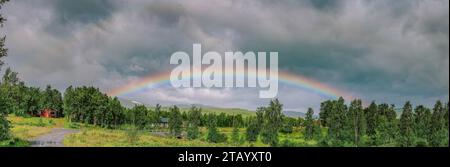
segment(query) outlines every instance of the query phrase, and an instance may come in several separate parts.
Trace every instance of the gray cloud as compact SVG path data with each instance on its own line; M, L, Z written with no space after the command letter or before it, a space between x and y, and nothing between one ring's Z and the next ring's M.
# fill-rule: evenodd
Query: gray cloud
M4 27L10 56L5 61L21 74L22 79L33 85L42 86L48 83L56 86L62 90L69 85L95 85L106 91L140 77L172 68L168 63L169 56L176 51L191 51L193 43L202 43L204 51L213 50L221 52L230 50L251 51L278 51L280 56L279 65L281 69L306 76L315 79L364 99L399 104L403 103L407 98L419 103L430 104L437 99L448 99L449 83L449 14L448 1L442 0L418 1L420 0L378 1L350 0L336 1L332 0L276 1L269 0L253 1L125 1L45 1L17 0L7 4L3 11L8 20ZM234 97L208 101L208 90L193 91L199 96L191 96L182 91L162 88L134 94L128 97L150 102L167 101L181 102L186 99L193 103L201 103L207 101L214 105L223 105L253 108L257 105L264 104L265 100L248 100L255 98L257 90L228 90L224 92ZM285 108L300 110L310 106L317 108L320 101L326 98L298 88L284 86L280 90L280 98L286 103ZM215 93L220 90L211 90ZM210 90L209 96L213 96Z

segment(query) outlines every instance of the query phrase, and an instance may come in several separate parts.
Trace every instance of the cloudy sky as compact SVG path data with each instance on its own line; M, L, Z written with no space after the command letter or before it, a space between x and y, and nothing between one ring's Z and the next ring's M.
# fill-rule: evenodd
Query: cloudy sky
M281 70L305 76L367 101L373 100L400 105L407 100L417 103L429 105L438 99L447 101L449 96L449 0L304 0L300 1L294 0L279 1L273 0L237 1L233 0L151 1L135 0L131 1L119 0L80 0L76 1L62 0L15 0L6 4L1 12L9 19L0 32L7 36L6 46L10 49L5 62L20 74L20 78L30 85L42 87L49 83L62 91L69 85L90 85L98 87L105 92L143 77L173 68L169 63L170 55L177 51L185 51L191 54L193 43L201 43L204 51L275 51L279 52L279 66ZM120 97L152 104L158 103L177 104L201 104L225 107L238 107L252 109L267 103L268 99L258 99L258 90L246 88L236 89L174 89L167 85L123 95ZM331 98L299 87L280 84L278 96L287 110L303 111L308 107L318 108L321 101Z

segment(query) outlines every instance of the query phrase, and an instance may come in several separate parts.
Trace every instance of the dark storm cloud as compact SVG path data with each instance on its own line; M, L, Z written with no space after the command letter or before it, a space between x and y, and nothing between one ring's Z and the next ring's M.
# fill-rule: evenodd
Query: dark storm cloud
M331 10L335 9L339 7L340 1L332 0L309 0L309 1L315 8L323 10Z
M94 24L109 18L116 10L116 4L112 3L112 1L104 0L79 0L75 1L67 0L49 0L41 3L41 4L47 4L50 8L48 9L53 11L52 20L45 28L45 32L64 37L71 36L73 31L75 31L78 25L89 24Z
M439 97L448 96L448 45L448 1L361 1L349 0L347 1L286 1L243 2L238 5L231 3L224 3L207 8L187 6L188 10L205 31L219 32L224 29L230 29L236 38L232 41L238 50L248 51L265 50L275 50L280 52L280 67L289 70L315 78L345 90L358 92L367 96L374 92L396 92L403 95L432 96ZM241 10L240 5L247 7L245 11Z
M68 0L51 0L51 2L54 6L55 12L57 16L57 20L64 24L72 22L80 22L87 23L96 22L103 19L109 18L116 8L112 2L107 0L78 0L74 1Z
M448 99L449 83L449 9L447 0L379 0L375 1L367 0L308 0L298 1L294 0L228 1L217 0L203 1L140 1L113 1L101 0L63 1L55 0L41 1L17 0L8 4L4 11L8 19L5 30L8 37L7 45L10 49L8 63L19 71L25 80L36 85L42 85L49 81L61 87L71 84L86 84L98 86L106 90L142 76L169 69L168 61L171 54L177 51L191 52L193 43L202 43L203 51L212 50L220 52L227 51L279 51L279 67L284 70L304 75L365 99L401 104L406 97L428 105L435 99ZM216 96L214 91L198 91L206 100L208 96L218 97L224 103L242 106L254 106L262 101L237 100L254 98L255 91L234 94L232 89L229 97L240 95L240 99ZM295 101L295 98L283 98L288 108L303 108L309 105L318 105L321 98L314 98L316 102L306 99L302 102ZM167 90L158 92L161 99L177 99L174 95L181 92ZM283 97L291 97L292 88L283 87L279 94ZM187 96L179 97L178 101L192 100L193 95L184 93ZM311 96L310 92L298 94Z

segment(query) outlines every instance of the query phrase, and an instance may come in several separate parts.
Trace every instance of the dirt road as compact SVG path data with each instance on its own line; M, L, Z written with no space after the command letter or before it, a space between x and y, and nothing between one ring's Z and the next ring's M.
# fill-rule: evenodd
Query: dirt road
M31 147L64 147L63 142L65 135L66 135L79 132L79 130L66 129L62 128L55 128L49 133L32 139L30 142L31 142Z

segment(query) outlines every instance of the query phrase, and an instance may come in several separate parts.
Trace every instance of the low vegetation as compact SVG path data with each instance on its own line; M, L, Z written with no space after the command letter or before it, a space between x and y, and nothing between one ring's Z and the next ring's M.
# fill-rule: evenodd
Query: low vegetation
M9 115L7 119L11 124L12 128L10 129L11 137L7 140L0 142L0 146L29 146L29 140L36 137L49 133L54 128L61 128L65 126L65 118L51 118L29 117L22 117L13 115Z

